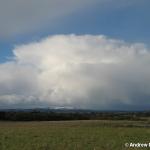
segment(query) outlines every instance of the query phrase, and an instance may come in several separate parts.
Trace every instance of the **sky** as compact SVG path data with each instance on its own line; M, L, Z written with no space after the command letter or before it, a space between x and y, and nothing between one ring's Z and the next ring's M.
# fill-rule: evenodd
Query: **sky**
M150 20L149 16L150 12L149 8L150 4L150 0L71 0L5 0L0 0L0 108L24 108L47 107L68 107L88 109L111 110L146 110L150 108L150 43L149 45L150 37L149 30L150 24Z

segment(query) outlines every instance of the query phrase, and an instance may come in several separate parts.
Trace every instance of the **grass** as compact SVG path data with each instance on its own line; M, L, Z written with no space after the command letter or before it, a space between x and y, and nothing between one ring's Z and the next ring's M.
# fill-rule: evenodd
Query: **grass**
M150 130L148 127L144 127L146 122L124 121L61 121L59 122L0 122L0 150L126 150L130 149L139 150L143 150L147 148L126 148L123 144L132 142L135 143L139 142L142 143L150 143Z

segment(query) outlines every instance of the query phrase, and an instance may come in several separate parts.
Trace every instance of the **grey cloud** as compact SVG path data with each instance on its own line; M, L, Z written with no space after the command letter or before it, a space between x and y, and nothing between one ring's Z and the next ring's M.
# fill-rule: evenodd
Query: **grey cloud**
M57 22L60 18L68 15L75 11L79 11L79 10L92 4L93 2L89 0L41 0L43 1L37 0L0 0L0 21L1 23L0 28L0 32L1 38L4 37L8 37L13 35L31 32L36 31L36 30L46 26L50 26L50 27L54 25L54 22ZM98 0L93 0L96 1Z
M61 24L64 18L70 15L74 12L78 13L80 10L84 10L90 7L93 8L94 5L99 5L99 9L103 9L107 6L109 11L111 8L122 7L128 5L135 4L138 2L134 0L131 1L127 0L126 1L122 0L123 1L117 0L86 0L41 0L43 1L37 0L0 0L0 23L1 21L0 28L0 38L4 38L33 32L44 28L47 27L51 28L57 24ZM61 20L61 22L58 21Z

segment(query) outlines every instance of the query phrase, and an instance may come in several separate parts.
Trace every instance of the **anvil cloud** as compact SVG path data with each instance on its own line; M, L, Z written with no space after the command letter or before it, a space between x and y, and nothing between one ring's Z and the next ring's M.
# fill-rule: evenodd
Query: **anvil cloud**
M120 8L128 6L133 6L142 2L137 2L137 0L125 0L127 1L121 0L0 0L0 39L6 39L12 37L28 35L32 35L34 32L39 33L43 31L43 29L46 33L46 29L52 32L55 27L55 26L65 28L66 27L62 25L65 20L69 20L70 17L74 17L73 13L74 14L78 14L78 18L83 12L85 12L89 9L93 9L93 11L98 4L98 9L107 11L109 8L109 10L114 9L117 7ZM107 8L106 6L108 6L108 9ZM38 35L33 35L36 36Z

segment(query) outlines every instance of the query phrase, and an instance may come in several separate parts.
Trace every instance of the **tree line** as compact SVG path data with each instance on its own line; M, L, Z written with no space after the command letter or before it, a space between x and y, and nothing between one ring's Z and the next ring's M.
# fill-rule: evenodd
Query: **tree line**
M149 117L150 117L150 112L79 112L60 112L50 111L46 112L36 111L31 111L27 112L21 111L0 111L0 120L3 121L53 121L70 120L144 120Z

